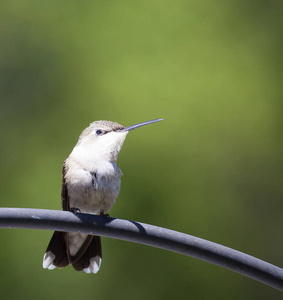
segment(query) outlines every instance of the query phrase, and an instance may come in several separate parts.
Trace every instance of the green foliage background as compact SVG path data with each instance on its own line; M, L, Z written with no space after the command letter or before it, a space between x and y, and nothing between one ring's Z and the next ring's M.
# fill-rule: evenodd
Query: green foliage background
M1 206L60 209L61 170L64 159L69 155L81 131L92 121L104 119L127 125L162 117L164 121L130 133L120 154L118 163L124 174L119 197L111 212L111 216L139 221L181 231L222 244L255 256L282 267L282 228L283 222L282 153L283 149L282 126L282 101L283 1L133 1L9 1L0 3L0 114L1 162L0 183ZM0 229L1 293L7 299L188 299L278 299L280 293L267 286L229 271L201 261L150 247L103 238L104 260L100 271L96 276L76 272L70 267L60 270L48 271L41 268L42 257L51 235L49 231Z

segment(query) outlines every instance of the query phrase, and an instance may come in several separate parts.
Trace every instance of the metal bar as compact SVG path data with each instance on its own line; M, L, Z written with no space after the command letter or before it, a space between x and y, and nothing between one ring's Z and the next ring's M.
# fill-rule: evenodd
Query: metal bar
M128 241L147 245L164 249L206 261L249 277L279 290L283 291L283 269L244 253L203 239L179 232L147 224L126 220L80 213L74 213L65 211L61 211L37 209L13 208L0 208L0 228L18 228L35 229L54 230L70 232L80 232Z

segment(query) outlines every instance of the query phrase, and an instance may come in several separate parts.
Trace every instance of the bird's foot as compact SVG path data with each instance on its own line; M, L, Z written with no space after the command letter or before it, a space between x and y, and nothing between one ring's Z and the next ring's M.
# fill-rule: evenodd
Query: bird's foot
M80 209L75 207L71 207L70 210L72 212L76 214L77 213L81 213Z
M105 219L109 217L110 217L108 213L106 214L105 215L102 211L99 215L103 217Z

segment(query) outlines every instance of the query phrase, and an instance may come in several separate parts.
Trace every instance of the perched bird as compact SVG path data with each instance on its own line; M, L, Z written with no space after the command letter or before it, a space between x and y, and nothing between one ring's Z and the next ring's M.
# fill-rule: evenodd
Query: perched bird
M108 121L96 121L92 123L82 132L76 145L70 155L65 161L63 165L63 175L61 196L62 204L62 210L100 215L103 215L110 211L119 193L121 172L116 163L118 155L128 132L139 127L163 120L161 119L157 119L126 127L114 122ZM62 268L70 264L78 271L84 271L87 273L97 273L100 267L102 259L101 241L99 236L94 236L82 233L64 232L55 231L51 239L43 258L43 268L53 269L57 267Z

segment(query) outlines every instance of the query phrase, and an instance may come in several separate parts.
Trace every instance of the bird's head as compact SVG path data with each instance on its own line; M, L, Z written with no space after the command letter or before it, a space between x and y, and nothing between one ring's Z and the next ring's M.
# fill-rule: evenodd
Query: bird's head
M80 159L93 159L91 158L104 159L110 161L116 161L119 153L122 147L124 141L128 132L139 127L156 122L163 120L161 119L154 120L141 123L127 127L125 127L115 122L107 121L96 121L90 124L81 134L79 138L78 142L71 155L75 158Z

